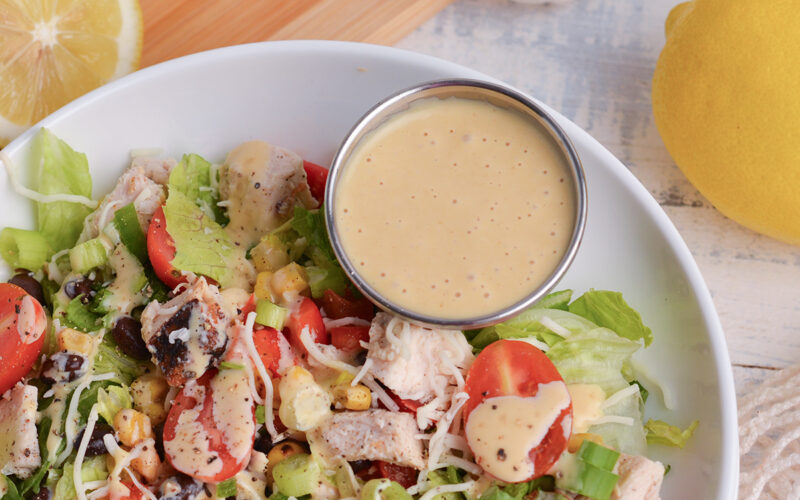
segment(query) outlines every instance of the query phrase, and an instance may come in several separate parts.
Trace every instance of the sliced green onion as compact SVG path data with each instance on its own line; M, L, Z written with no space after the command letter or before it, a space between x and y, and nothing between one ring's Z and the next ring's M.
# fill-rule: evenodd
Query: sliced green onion
M280 461L273 468L272 473L276 489L288 496L299 497L309 494L317 488L322 472L319 465L309 454L297 454Z
M581 488L577 492L587 497L597 500L609 500L613 491L614 487L618 481L619 477L611 472L599 468L589 463L583 462L581 465L579 480L581 484Z
M148 257L145 234L142 229L133 202L117 210L114 216L114 225L119 233L120 239L130 252L135 256L143 263L147 262Z
M257 405L255 411L255 418L257 423L260 424L264 424L266 420L265 419L265 407L262 405Z
M0 233L0 253L3 259L8 263L11 268L16 269L21 268L33 271L40 269L46 262L49 252L49 247L46 239L39 232L27 230L6 227Z
M241 370L246 369L244 365L240 363L225 361L224 361L220 363L220 368L225 369L234 369Z
M230 478L217 484L216 489L216 496L220 498L225 498L229 497L236 496L237 491L236 482L236 478Z
M278 306L267 300L261 299L257 301L256 308L256 316L255 321L262 325L274 328L279 331L283 329L284 323L288 314L288 309Z
M82 274L94 268L102 265L106 263L108 259L107 248L99 238L94 238L76 246L69 251L69 256L71 265L74 272Z
M598 444L587 439L584 439L578 452L578 457L586 463L594 466L600 469L608 471L612 471L621 453Z

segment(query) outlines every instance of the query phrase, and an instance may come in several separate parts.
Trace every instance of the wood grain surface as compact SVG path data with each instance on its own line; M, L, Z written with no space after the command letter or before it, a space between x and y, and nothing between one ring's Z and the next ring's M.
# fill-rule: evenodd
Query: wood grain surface
M393 44L449 4L453 0L167 0L140 0L144 25L143 47L141 63L143 67L177 57L201 51L235 44L268 40L305 39L345 40L384 44Z
M458 0L396 45L402 48L423 52L469 66L512 84L546 102L586 130L627 165L661 205L687 243L709 287L724 328L740 394L771 371L800 362L800 249L752 232L722 215L690 184L671 159L662 142L653 121L650 96L652 74L664 41L664 19L677 0L574 0L538 5L500 0Z

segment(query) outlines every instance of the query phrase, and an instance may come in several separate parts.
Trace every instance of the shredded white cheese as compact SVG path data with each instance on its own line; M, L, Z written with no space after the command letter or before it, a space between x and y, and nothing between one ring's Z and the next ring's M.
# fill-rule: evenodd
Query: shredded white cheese
M116 375L110 372L104 374L86 377L75 389L71 399L66 418L65 425L65 432L66 446L62 453L56 458L55 465L59 465L63 463L73 451L75 438L77 433L78 411L78 406L80 395L92 382L113 379Z
M601 408L605 409L615 405L624 399L633 395L639 392L638 386L634 385L629 385L629 386L615 393L608 398L602 403Z
M435 468L443 468L451 465L464 470L471 474L480 476L483 472L482 468L473 462L450 454L447 454L441 457L440 462Z
M467 491L475 484L475 481L468 481L463 483L442 485L434 487L425 492L418 500L430 500L441 494L447 493Z
M591 422L592 426L596 425L609 424L613 423L630 426L634 426L634 419L631 417L611 415L607 415L599 418Z
M263 400L263 404L265 408L265 426L269 434L274 438L277 434L274 424L273 406L272 408L274 389L271 380L256 348L253 339L253 329L256 316L256 312L251 312L247 315L244 327L240 332L251 361L255 366L265 386L265 396Z
M469 398L468 394L464 392L458 392L453 395L450 407L438 423L436 430L431 438L428 455L428 465L439 463L439 458L446 452L446 442L445 438L448 433L451 424L458 414L461 408Z
M518 338L508 339L511 340L518 341L527 343L535 347L544 352L546 352L549 350L549 346L545 343L538 340L532 337L526 338Z
M370 322L357 317L345 317L337 319L332 319L325 317L323 319L324 325L326 329L334 328L342 326L370 326Z
M332 358L324 354L318 347L311 337L309 326L305 326L300 334L300 338L301 342L308 352L310 357L322 365L335 370L341 371L345 371L354 375L358 373L358 368L354 366Z
M98 202L90 199L83 196L70 194L57 194L47 195L37 192L26 187L20 182L16 175L16 168L9 156L0 150L0 159L4 164L14 191L20 195L40 203L65 202L79 203L93 209L97 208Z
M82 467L85 454L87 448L96 422L98 418L98 411L96 403L91 408L83 435L76 454L73 470L73 480L77 498L81 500L87 500L85 492L86 490L82 478Z
M364 364L352 380L350 385L354 387L361 381L363 377L367 375L368 371L373 364L373 360L368 358Z
M131 480L134 484L144 495L148 500L157 500L157 497L138 480L135 475L130 469L127 465L124 469L128 474Z
M568 337L572 334L568 329L560 325L548 316L543 316L540 321L541 324L555 333L563 337Z
M399 411L399 406L377 382L373 377L369 375L362 378L362 383L370 389L375 395L377 400L384 404L387 410L396 412Z

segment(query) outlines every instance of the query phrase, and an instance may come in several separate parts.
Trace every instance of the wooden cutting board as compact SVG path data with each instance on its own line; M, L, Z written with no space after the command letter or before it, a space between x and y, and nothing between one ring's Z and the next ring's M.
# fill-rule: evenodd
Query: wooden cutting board
M243 43L270 40L305 39L346 40L390 45L396 42L454 0L140 0L143 16L144 32L141 68L173 58L209 49Z

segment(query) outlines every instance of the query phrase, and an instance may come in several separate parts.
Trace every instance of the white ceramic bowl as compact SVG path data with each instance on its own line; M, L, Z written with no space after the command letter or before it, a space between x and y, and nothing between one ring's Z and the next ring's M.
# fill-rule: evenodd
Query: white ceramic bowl
M472 70L441 60L391 48L337 42L272 42L234 47L197 54L148 68L102 87L68 105L40 122L76 149L87 153L92 171L95 197L107 193L128 162L130 149L160 147L170 156L192 151L219 162L232 147L245 140L261 139L290 148L313 162L328 164L345 133L368 108L389 94L424 81L445 78L493 79ZM559 287L583 291L589 288L620 290L653 330L656 339L650 348L636 355L674 395L676 409L667 412L656 390L648 402L648 416L667 419L683 426L698 418L701 423L689 445L683 450L652 447L651 455L673 466L662 489L662 499L735 499L738 474L738 449L736 407L732 374L724 336L708 291L686 245L660 207L627 169L594 139L558 113L551 111L577 148L586 172L589 194L589 212L583 244L573 264ZM14 193L4 172L0 176L0 226L33 227L32 203ZM4 149L17 165L25 165L34 130L29 130Z

